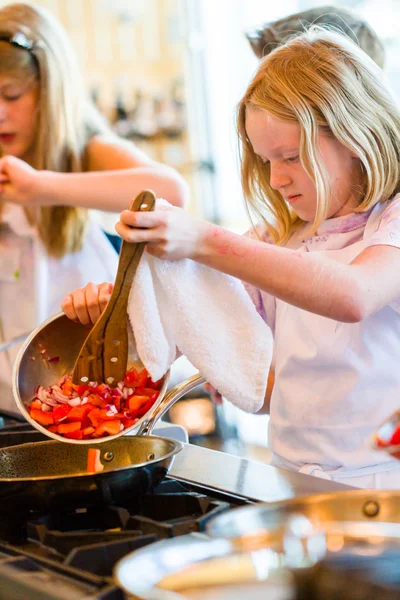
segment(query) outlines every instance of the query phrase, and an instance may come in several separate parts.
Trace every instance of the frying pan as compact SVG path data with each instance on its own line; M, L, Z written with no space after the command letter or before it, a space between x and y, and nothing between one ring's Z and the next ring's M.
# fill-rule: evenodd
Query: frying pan
M0 515L9 512L23 514L29 511L45 512L120 503L135 495L141 495L151 490L166 476L176 454L185 446L177 440L150 435L158 419L183 395L205 380L197 374L170 389L157 404L141 421L137 436L110 436L101 440L90 440L88 445L76 444L67 446L64 440L29 443L0 449ZM88 451L91 447L100 451L100 463L105 467L103 471L95 473L87 471ZM38 426L46 435L48 431Z
M174 457L183 447L182 443L175 440L153 436L125 436L102 444L92 443L91 448L98 448L100 452L100 461L104 467L103 471L96 473L88 473L87 466L88 446L77 445L69 446L62 442L51 441L37 442L4 448L0 450L0 515L8 513L23 515L30 511L42 513L46 512L122 503L126 499L149 492L166 476Z
M32 510L37 511L59 510L119 503L127 498L148 492L166 476L175 455L184 447L180 441L150 435L155 424L179 398L205 381L201 374L196 374L167 391L169 372L165 375L159 396L149 411L134 425L115 435L93 440L70 440L49 431L31 418L27 409L37 385L48 386L54 384L64 375L72 370L76 357L89 330L81 324L73 322L61 313L50 318L34 330L24 343L16 359L13 374L13 391L16 402L24 417L37 429L47 436L59 440L29 443L0 449L0 513ZM100 452L100 461L105 470L95 473L87 471L88 448L97 448ZM46 357L58 359L50 362ZM134 436L126 434L134 431Z

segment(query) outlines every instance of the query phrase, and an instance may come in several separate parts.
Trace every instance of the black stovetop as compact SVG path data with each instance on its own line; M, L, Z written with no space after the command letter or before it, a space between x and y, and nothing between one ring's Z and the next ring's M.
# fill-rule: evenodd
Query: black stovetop
M76 600L89 598L93 600L121 600L125 598L124 593L112 579L113 568L117 561L128 553L159 540L193 532L203 532L209 520L221 512L246 502L237 498L211 493L207 490L167 478L149 494L139 496L135 494L122 505L87 508L42 515L31 512L27 517L15 514L7 508L7 514L0 509L0 597L5 600L16 599ZM0 417L0 447L48 439L29 425L7 417Z

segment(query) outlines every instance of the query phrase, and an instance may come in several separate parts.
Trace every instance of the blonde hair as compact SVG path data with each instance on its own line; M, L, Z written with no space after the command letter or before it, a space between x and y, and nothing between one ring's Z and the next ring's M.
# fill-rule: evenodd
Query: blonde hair
M26 81L36 81L38 85L38 116L34 145L30 152L30 163L35 169L62 172L79 172L87 169L85 152L88 141L95 134L108 132L109 128L88 98L73 48L64 30L54 17L45 10L23 3L9 4L0 9L0 34L11 37L20 32L34 45L31 51L19 48L5 41L0 41L0 73L7 74ZM36 216L28 211L28 218L36 224L42 241L50 255L60 257L81 248L88 218L86 209L63 206L41 207Z
M255 153L246 133L245 123L247 107L262 109L282 120L296 122L300 125L300 162L315 184L317 197L316 217L307 232L310 236L326 218L331 198L329 176L318 152L318 133L323 131L334 137L359 158L362 176L361 200L355 212L366 211L378 202L387 200L400 191L400 113L390 93L384 84L382 71L360 48L344 35L314 25L305 32L291 39L265 57L238 106L237 124L241 148L241 167L242 183L248 211L263 221L274 241L282 245L302 222L288 206L279 192L271 188L269 167ZM273 224L265 218L266 205L273 216Z

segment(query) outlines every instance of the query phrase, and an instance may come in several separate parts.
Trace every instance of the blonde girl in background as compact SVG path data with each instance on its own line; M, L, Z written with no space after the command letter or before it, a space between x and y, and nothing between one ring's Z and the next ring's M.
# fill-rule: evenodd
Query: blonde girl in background
M147 251L158 258L173 260L188 258L243 280L258 311L274 332L275 379L270 402L267 395L263 411L270 411L270 443L273 465L365 488L400 488L399 463L369 447L373 430L399 406L400 372L399 365L400 345L400 112L384 83L381 69L357 46L343 35L314 27L277 48L264 59L238 106L238 126L242 150L242 183L249 210L260 222L244 237L195 218L163 201L155 212L143 214L124 211L116 228L125 241L148 242ZM84 308L73 294L64 299L64 311L72 318L77 318ZM91 298L92 307L99 300Z
M59 309L62 298L71 287L80 287L91 281L113 280L118 256L100 228L88 220L88 209L120 212L129 206L130 199L145 188L150 188L173 204L182 207L188 198L188 186L175 170L151 160L132 144L116 137L89 99L78 68L73 48L60 24L46 11L26 4L10 4L0 9L0 346L0 408L15 411L10 385L12 366L18 347L14 342ZM109 292L106 285L101 290L107 300Z

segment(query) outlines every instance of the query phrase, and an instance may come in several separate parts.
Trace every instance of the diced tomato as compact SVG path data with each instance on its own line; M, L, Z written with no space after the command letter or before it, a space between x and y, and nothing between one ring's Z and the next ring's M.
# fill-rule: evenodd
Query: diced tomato
M70 411L72 410L69 404L60 404L60 406L56 406L53 410L54 422L56 423L60 423L61 421L65 421Z
M62 435L65 435L63 436L69 439L74 439L78 440L83 439L83 432L80 430L75 430L77 431L72 431L66 432Z
M100 406L103 404L103 400L98 394L92 393L87 396L88 402L94 406Z
M400 445L400 424L396 429L392 436L390 441L390 445Z
M94 405L93 405L88 402L87 404L77 406L72 408L68 415L68 420L71 421L80 421L82 422L88 413L95 408Z
M148 399L148 401L142 405L138 411L137 412L137 417L139 417L139 418L146 414L149 409L150 411L150 409L154 403L154 400L150 399Z
M88 452L87 469L88 472L99 472L103 470L104 468L100 460L100 450L95 448L89 448Z
M90 386L84 385L78 385L72 384L72 388L76 391L79 396L82 396L84 392L88 390L89 389L91 389Z
M121 406L121 397L115 397L113 401L114 406L115 406L119 413Z
M69 413L72 409L68 404L64 404L56 407L53 410L54 421L55 423L59 423L64 420L66 420L67 417Z
M135 417L137 412L143 404L145 404L148 400L148 396L144 396L132 395L128 400L129 411L133 419Z
M62 391L64 395L69 396L71 395L73 390L72 383L72 379L67 379L62 386Z
M163 382L163 378L160 379L155 382L154 382L149 378L148 382L147 383L147 387L150 388L158 390L161 388Z
M150 379L148 373L146 369L143 369L138 375L136 385L136 387L146 387L146 385L149 379Z
M29 407L31 411L33 409L41 410L42 403L38 400L36 400L32 402Z
M30 412L30 417L42 425L46 426L54 424L54 417L52 412L45 412L41 410L36 409L32 409Z
M94 427L96 427L99 425L100 421L100 416L99 418L100 410L99 408L95 408L89 412L87 416Z
M109 421L103 422L98 426L93 434L94 437L102 437L104 434L115 435L121 431L121 420L115 420L113 421Z
M58 425L58 433L65 435L66 433L70 433L81 429L81 423L77 421L76 422L68 423L62 423Z
M58 425L51 425L48 427L48 431L55 433L58 433Z
M122 418L124 415L120 413L117 413L107 414L112 412L106 409L101 409L99 415L99 419L102 421L111 421L113 420Z
M151 388L141 387L142 388L137 387L135 390L135 395L143 396L147 396L153 400L154 401L158 398L159 394L159 391Z
M123 424L125 429L129 428L130 427L136 423L138 419L134 419L127 417L123 417L122 420L122 424Z
M132 386L130 387L135 387L136 385L138 374L135 368L132 369L126 372L124 380L125 385Z
M90 436L95 430L95 428L90 426L83 428L82 430L82 434L85 436Z

